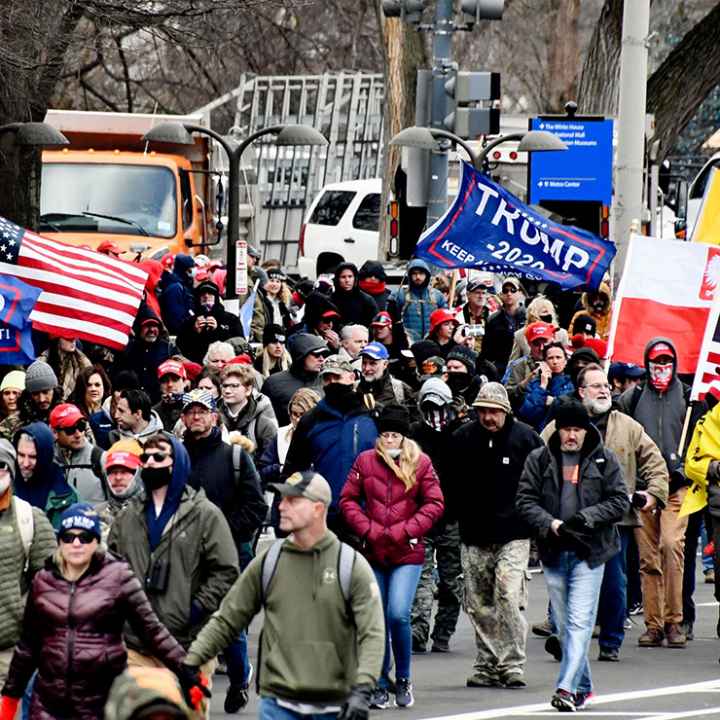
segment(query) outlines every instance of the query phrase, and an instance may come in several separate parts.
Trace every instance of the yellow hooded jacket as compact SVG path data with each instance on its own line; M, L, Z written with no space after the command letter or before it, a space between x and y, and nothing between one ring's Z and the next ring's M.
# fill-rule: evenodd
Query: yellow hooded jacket
M691 488L687 493L680 511L681 516L691 514L703 508L707 503L707 473L711 460L720 460L720 402L713 409L708 412L697 422L689 445L687 449L685 463L685 474L692 482Z

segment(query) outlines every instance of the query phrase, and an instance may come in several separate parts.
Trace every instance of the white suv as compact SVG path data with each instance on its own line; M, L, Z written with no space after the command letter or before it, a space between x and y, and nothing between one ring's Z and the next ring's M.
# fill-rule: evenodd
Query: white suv
M382 182L379 178L329 184L324 187L310 206L300 233L298 267L299 273L312 279L329 268L334 268L341 259L354 263L359 267L368 259L377 259L379 242L379 226L381 215L384 211L381 200Z

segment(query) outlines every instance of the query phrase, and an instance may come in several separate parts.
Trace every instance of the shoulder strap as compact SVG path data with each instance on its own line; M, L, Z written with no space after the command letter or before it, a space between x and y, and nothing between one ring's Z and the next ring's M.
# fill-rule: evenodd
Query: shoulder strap
M105 475L102 465L103 450L98 445L93 445L91 452L91 469L93 473L101 482L101 486L103 491L104 499L109 500L106 484Z
M232 446L232 459L236 482L240 482L242 449L240 445L234 443Z
M266 605L267 593L276 569L284 539L277 539L271 546L263 558L261 572L261 601L263 608Z
M338 557L338 577L342 594L347 605L349 614L351 614L350 599L351 601L351 589L352 573L356 556L356 552L352 547L342 541Z
M32 507L29 503L15 496L13 499L15 511L15 517L22 543L25 556L25 563L24 572L26 572L29 566L29 562L30 550L34 535L34 521Z
M634 418L634 414L636 410L644 385L643 383L636 385L633 389L633 393L630 399L628 410L629 415Z

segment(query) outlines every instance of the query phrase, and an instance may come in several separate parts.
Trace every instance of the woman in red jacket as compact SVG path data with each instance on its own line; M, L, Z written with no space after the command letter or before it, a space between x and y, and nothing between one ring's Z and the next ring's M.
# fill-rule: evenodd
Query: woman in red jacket
M33 673L37 669L29 714L30 720L96 720L104 716L104 707L113 681L127 668L127 654L122 635L126 620L141 633L150 651L174 672L179 672L186 652L157 618L138 580L126 563L105 552L100 546L100 518L89 504L74 504L61 515L58 552L35 576L28 597L21 638L15 649L2 695L0 720L12 720L25 689Z
M388 686L391 646L396 666L396 706L409 708L414 702L410 678L411 640L410 614L424 559L423 539L442 515L444 506L440 485L430 460L409 437L409 415L407 409L398 405L388 405L383 410L378 421L379 435L375 449L362 452L356 459L341 494L340 509L351 531L362 539L363 552L372 566L381 592L385 614L387 643L382 675L371 701L371 708L387 708L389 703Z

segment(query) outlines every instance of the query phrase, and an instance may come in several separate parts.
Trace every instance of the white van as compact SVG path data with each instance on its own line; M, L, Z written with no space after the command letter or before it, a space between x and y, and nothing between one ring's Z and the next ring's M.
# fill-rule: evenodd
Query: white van
M355 263L359 268L367 259L376 259L378 255L380 218L384 210L381 200L382 186L381 177L363 180L341 182L325 185L309 208L300 232L298 267L299 273L312 279L329 268L335 267L341 257L346 261Z

